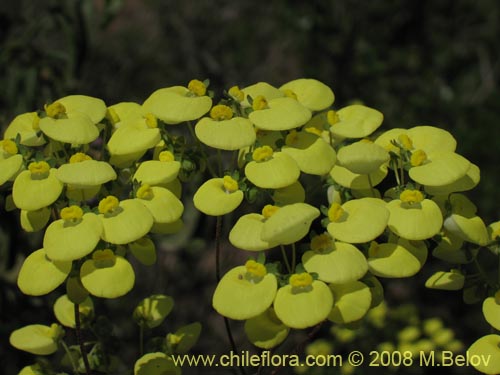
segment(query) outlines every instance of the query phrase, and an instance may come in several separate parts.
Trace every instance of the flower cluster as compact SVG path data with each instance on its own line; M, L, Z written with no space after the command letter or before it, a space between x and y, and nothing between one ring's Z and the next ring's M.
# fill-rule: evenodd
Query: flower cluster
M482 248L489 248L497 258L500 222L486 226L464 193L479 184L479 168L456 152L457 142L450 133L437 127L424 125L380 131L384 116L379 111L358 103L334 109L335 94L328 86L314 79L298 79L277 87L261 82L242 88L233 85L216 100L206 81L192 80L188 85L157 89L142 104L125 102L108 106L100 99L78 95L64 97L38 111L17 116L8 127L0 144L0 187L7 195L7 209L19 208L22 227L28 231L44 230L43 247L26 257L18 277L19 288L27 295L44 296L65 282L71 302L80 304L72 295L118 298L133 289L135 276L128 255L149 266L157 260L152 234L172 234L182 229L181 182L188 181L197 171L209 176L192 197L194 205L202 213L219 218L235 211L246 201L253 207L233 223L228 237L232 246L255 255L220 278L211 301L216 311L227 318L245 321L245 331L251 343L261 348L272 348L285 340L290 329L306 329L328 320L339 325L358 321L383 300L383 288L378 279L413 277L423 266L429 254L451 264L451 268L436 273L425 282L427 287L451 290L464 289L470 296L485 298L483 309L487 321L498 329L498 280L483 280L470 270L490 261L481 258ZM471 350L489 350L500 359L499 336L490 334L472 346ZM500 371L496 362L479 371ZM275 249L281 252L282 261L265 261L276 258Z

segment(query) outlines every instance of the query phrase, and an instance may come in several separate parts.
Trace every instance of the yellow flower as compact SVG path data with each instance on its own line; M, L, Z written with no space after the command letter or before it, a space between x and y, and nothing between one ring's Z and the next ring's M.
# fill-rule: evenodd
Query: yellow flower
M214 216L221 216L233 211L238 207L243 200L244 196L243 192L239 189L236 181L232 180L232 182L228 180L229 176L225 176L225 178L213 178L207 181L199 187L194 196L193 201L196 208L207 215Z
M300 175L300 170L297 164L293 158L283 152L273 152L269 146L264 146L254 151L254 161L249 162L245 167L245 176L255 185L262 188L276 189L283 188L292 184L297 181Z
M275 310L271 307L259 315L245 321L244 330L246 335L250 342L257 347L263 349L270 349L277 346L285 340L288 335L290 329L281 322L276 315Z
M330 287L335 303L328 316L328 319L333 322L339 324L344 324L356 321L362 318L369 310L371 306L372 296L370 289L367 285L359 281L353 281L351 282L337 285L331 284Z
M9 180L12 180L16 175L23 167L23 159L22 155L18 154L17 145L12 140L8 139L0 140L0 186Z
M241 102L244 100L245 96L243 91L237 86L233 86L228 90L228 94L238 101Z
M44 136L40 134L39 129L39 123L40 119L36 112L29 112L16 116L12 122L10 123L5 131L4 136L5 139L16 139L16 136L19 134L21 138L20 140L20 144L32 147L40 146L46 143Z
M233 117L233 113L232 109L228 106L220 104L213 107L212 108L210 112L210 117L214 120L218 121L229 120Z
M389 153L383 148L375 143L360 141L341 148L340 149L337 154L338 165L346 168L350 171L356 174L370 174L379 170L381 166L389 161Z
M361 105L356 104L348 106L336 111L336 116L338 116L338 121L334 122L333 126L331 126L330 130L333 135L337 137L348 138L363 138L368 136L374 132L382 123L383 119L383 114L374 109ZM329 116L329 122L334 120L334 115Z
M219 114L217 118L204 117L196 124L195 133L199 140L203 143L211 147L223 150L236 150L253 145L255 141L256 137L253 125L250 120L240 117L233 117L228 114ZM221 106L217 106L212 109L215 109ZM230 110L230 107L225 107Z
M289 82L281 86L280 89L285 92L292 92L301 104L312 111L321 111L329 107L333 104L335 98L334 94L330 88L318 80L312 79L300 78Z
M266 219L263 215L255 213L250 213L240 217L234 225L229 234L229 240L232 245L238 248L249 251L259 251L269 249L278 245L271 241L265 241L261 239L262 229Z
M264 101L255 99L253 103L254 107L258 106L258 110L255 110L249 114L249 119L259 129L276 131L293 129L303 125L309 121L312 115L310 110L305 107L296 100L288 97L280 97L278 98L267 100L267 107L264 107Z
M37 324L25 326L12 332L9 339L10 344L16 348L36 355L49 355L55 353L58 349L58 344L64 333L63 329L59 325L54 323L50 327L48 326Z

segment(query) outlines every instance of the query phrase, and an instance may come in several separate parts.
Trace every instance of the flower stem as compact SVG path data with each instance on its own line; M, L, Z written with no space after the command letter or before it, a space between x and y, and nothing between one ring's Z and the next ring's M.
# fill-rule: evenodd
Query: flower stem
M287 257L286 251L283 245L280 245L280 247L283 259L285 263L285 265L289 274L293 273L292 272L292 269L290 265L289 261Z
M77 375L78 373L78 368L76 363L75 362L71 352L64 340L60 340L62 346L68 357L70 362L73 369L74 374Z
M291 266L292 272L295 272L296 264L296 247L295 243L292 243L292 264Z
M82 337L81 332L80 317L79 304L75 304L74 307L75 326L76 334L77 341L79 345L83 361L85 368L85 372L87 375L91 375L92 374L85 347Z

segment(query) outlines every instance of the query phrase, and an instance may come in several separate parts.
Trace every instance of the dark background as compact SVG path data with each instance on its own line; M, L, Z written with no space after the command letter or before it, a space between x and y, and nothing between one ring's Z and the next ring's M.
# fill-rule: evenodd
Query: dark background
M432 125L449 130L458 141L458 151L481 168L481 184L469 194L487 224L500 218L497 189L499 183L500 81L500 4L497 0L379 1L346 0L340 1L304 1L124 0L0 1L0 126L3 130L17 114L43 108L43 104L69 94L77 93L100 97L109 105L122 101L142 101L157 88L174 85L186 85L191 78L208 79L216 93L237 83L242 87L262 80L278 86L292 79L303 77L315 78L332 87L336 96L335 108L339 108L356 99L384 113L384 128ZM206 339L198 351L208 353L214 342L225 343L221 321L213 317L209 300L213 289L212 260L210 237L200 230L200 216L186 207L189 238L180 236L173 241L163 240L158 272L138 271L141 282L130 298L132 304L150 292L169 292L177 302L172 320L181 324L204 319ZM12 329L36 322L51 323L50 305L54 298L22 298L13 282L16 268L11 249L26 254L35 249L39 238L19 232L14 217L2 213L0 240L0 275L2 290L0 302L0 361L8 374L31 362L32 357L11 349L5 340ZM441 314L457 329L468 344L487 331L480 314L467 315L459 294L427 291L421 288L424 278L388 285L395 301L408 300L422 304L423 312ZM131 319L112 303L104 305L117 323ZM242 255L230 254L228 264ZM135 334L131 326L124 336ZM436 310L436 299L443 305Z

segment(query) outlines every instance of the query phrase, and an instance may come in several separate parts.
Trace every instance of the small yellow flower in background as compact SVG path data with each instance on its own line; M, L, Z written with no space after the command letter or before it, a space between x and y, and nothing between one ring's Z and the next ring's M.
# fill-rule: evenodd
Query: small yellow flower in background
M269 205L264 206L262 210L262 216L266 219L268 219L276 213L279 209L279 207L278 206L267 204Z
M146 113L144 116L145 122L148 128L149 128L153 129L158 127L158 121L156 117L151 113Z
M259 95L253 99L252 108L255 111L262 110L268 108L268 102L264 96L263 95Z
M419 166L423 164L428 160L427 155L423 150L420 149L413 152L412 151L410 162L413 167Z
M255 161L259 162L269 160L273 155L273 150L270 146L264 145L266 146L259 147L254 150L252 154L252 159Z
M62 103L57 101L51 104L46 104L44 105L44 109L48 117L57 118L63 117L66 113L66 109Z
M172 310L174 305L174 300L169 296L160 294L156 294L142 300L136 307L134 310L133 315L134 320L141 326L151 328L159 326L169 314Z

